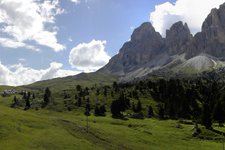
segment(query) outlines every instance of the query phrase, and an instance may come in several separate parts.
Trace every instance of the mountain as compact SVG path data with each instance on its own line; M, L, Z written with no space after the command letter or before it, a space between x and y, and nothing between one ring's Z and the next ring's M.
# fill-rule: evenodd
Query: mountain
M188 58L192 57L201 53L206 53L213 56L223 60L225 59L225 3L222 5L221 5L219 9L212 9L210 14L207 17L203 23L202 27L202 31L196 34L192 42L187 49L187 58Z
M98 72L114 74L120 76L122 80L132 80L136 78L145 76L153 72L157 72L157 70L163 71L168 73L167 70L173 74L193 74L211 70L225 66L225 3L221 5L219 9L212 9L210 13L207 17L203 23L201 32L200 32L193 36L190 32L187 24L180 21L172 25L170 29L166 31L166 36L164 39L154 28L150 22L143 23L141 26L134 30L133 34L131 36L131 40L125 43L119 51L119 53L112 58L107 65L100 69Z
M133 34L131 36L131 40L123 45L118 54L112 58L108 64L99 71L102 72L106 72L112 74L120 75L124 75L135 70L136 70L142 66L157 66L166 63L166 61L164 62L155 61L154 62L154 57L160 55L164 53L164 49L165 41L158 32L156 32L153 26L149 22L145 22L141 26L134 30ZM149 60L153 60L153 61L149 61Z

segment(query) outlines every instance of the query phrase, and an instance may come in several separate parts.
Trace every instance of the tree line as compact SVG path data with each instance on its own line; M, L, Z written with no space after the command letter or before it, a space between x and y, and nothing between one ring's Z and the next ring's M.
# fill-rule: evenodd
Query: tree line
M190 119L196 122L203 124L206 128L210 129L213 122L218 122L221 126L225 121L225 99L224 82L221 80L216 80L213 78L207 78L200 77L196 78L173 78L167 79L163 78L143 80L136 82L119 84L115 81L112 86L90 87L83 87L80 85L76 85L73 92L63 91L64 106L70 111L76 108L84 108L84 115L90 115L91 109L95 116L105 116L107 111L115 118L137 118L142 119L145 117L156 117L160 119ZM24 105L24 110L30 109L35 100L35 93L25 92L21 94L23 98L19 99L15 96L11 107L15 107ZM52 102L54 98L49 88L45 88L42 99L40 102L40 108L45 108ZM156 105L151 105L147 102L152 100L155 101ZM100 101L99 102L98 97L103 97L104 100Z

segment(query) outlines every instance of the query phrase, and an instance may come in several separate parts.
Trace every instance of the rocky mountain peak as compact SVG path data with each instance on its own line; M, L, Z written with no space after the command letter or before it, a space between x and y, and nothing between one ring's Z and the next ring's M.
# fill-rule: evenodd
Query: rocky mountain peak
M225 2L222 6L221 4L219 9L212 9L210 14L207 17L202 26L202 31L205 35L207 40L208 39L211 39L218 40L218 42L223 43L225 43Z
M137 28L136 28L131 36L131 40L132 42L136 42L141 41L146 39L159 40L159 39L161 40L162 39L161 35L157 32L156 32L154 28L150 22L146 22L142 24Z
M189 47L188 48L188 55L191 57L195 56L201 53L205 53L211 55L220 59L223 60L225 59L225 3L221 5L219 9L212 9L210 14L207 17L203 23L202 27L202 31L196 34L193 41Z
M172 25L170 29L166 31L166 46L170 55L177 54L183 53L184 49L183 47L189 43L192 40L193 36L192 36L188 27L187 23L183 24L183 22L179 21Z
M139 67L146 64L152 59L159 53L162 51L164 44L164 40L158 32L156 32L154 28L150 22L146 22L141 25L136 29L134 31L132 35L131 36L131 40L125 43L122 47L117 55L113 57L110 61L102 70L109 72L113 72L113 73L122 75L134 70Z

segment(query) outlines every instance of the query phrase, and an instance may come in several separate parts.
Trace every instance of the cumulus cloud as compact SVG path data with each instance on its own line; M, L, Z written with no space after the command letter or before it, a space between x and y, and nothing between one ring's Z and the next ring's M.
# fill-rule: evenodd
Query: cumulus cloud
M187 23L193 35L201 30L201 26L203 22L207 16L210 12L212 8L217 8L222 4L225 2L225 0L178 0L174 3L167 2L156 6L155 7L155 11L150 13L150 20L157 31L161 33L162 36L165 36L166 29L170 28L172 24L178 21L182 21Z
M50 64L50 68L46 70L45 74L42 76L41 80L45 80L53 78L54 76L57 72L63 65L61 63L53 62Z
M62 51L65 47L58 42L56 37L57 33L54 25L56 16L63 13L64 10L60 8L58 0L16 0L18 1L12 0L0 0L0 32L1 36L5 36L0 40L0 45L13 48L24 47L30 49L37 50L34 47L26 44L25 43L29 41L33 41L40 45L46 46L51 48L55 51ZM4 41L9 41L5 43Z
M0 45L3 47L15 48L13 49L22 47L36 51L41 51L39 49L31 45L26 44L22 42L17 41L7 38L0 38Z
M109 62L110 56L106 53L105 48L106 41L94 40L90 41L92 42L86 43L82 43L73 48L70 53L69 58L69 63L74 67L85 72L88 72L95 71L103 66Z
M53 62L51 63L49 68L45 69L39 69L41 70L31 68L29 67L25 67L21 64L17 64L9 66L7 66L3 65L0 61L0 85L9 85L14 86L30 84L37 81L55 78L59 77L63 77L71 75L75 75L79 73L78 71L66 70L61 69L63 65L61 63Z

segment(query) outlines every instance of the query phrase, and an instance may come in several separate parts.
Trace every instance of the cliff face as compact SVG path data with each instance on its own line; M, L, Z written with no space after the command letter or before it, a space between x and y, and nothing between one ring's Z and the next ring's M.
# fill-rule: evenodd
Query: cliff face
M166 37L162 38L160 34L156 32L153 26L148 22L142 24L141 26L134 30L133 34L131 36L131 40L123 45L118 54L113 57L106 66L99 70L101 72L105 72L114 74L119 75L125 75L129 74L138 70L146 70L150 72L153 68L162 68L166 66L170 66L177 67L178 65L185 66L180 64L176 60L176 65L172 64L175 60L177 56L185 56L183 60L179 60L180 63L184 63L190 59L203 54L211 60L214 59L221 61L225 60L225 3L218 9L213 9L204 22L202 26L202 31L198 33L193 37L191 34L187 24L180 21L172 25L170 29L166 31Z
M166 31L166 48L169 54L172 55L180 54L184 52L185 50L185 46L190 43L193 38L193 36L191 34L187 24L185 23L184 25L181 21L172 25L170 29Z
M152 23L146 22L141 25L141 26L134 30L133 34L131 36L131 40L123 45L119 52L119 54L115 55L105 67L100 70L104 71L108 71L107 72L116 74L123 75L138 68L139 67L144 65L148 63L150 59L151 61L155 56L163 51L164 41L164 40L158 32L157 33L151 24Z
M222 5L221 5L219 9L212 9L210 14L207 17L203 23L202 27L202 31L196 34L193 40L186 49L187 49L186 54L187 52L187 58L190 58L195 56L201 53L205 53L213 56L223 60L225 57L225 3Z

